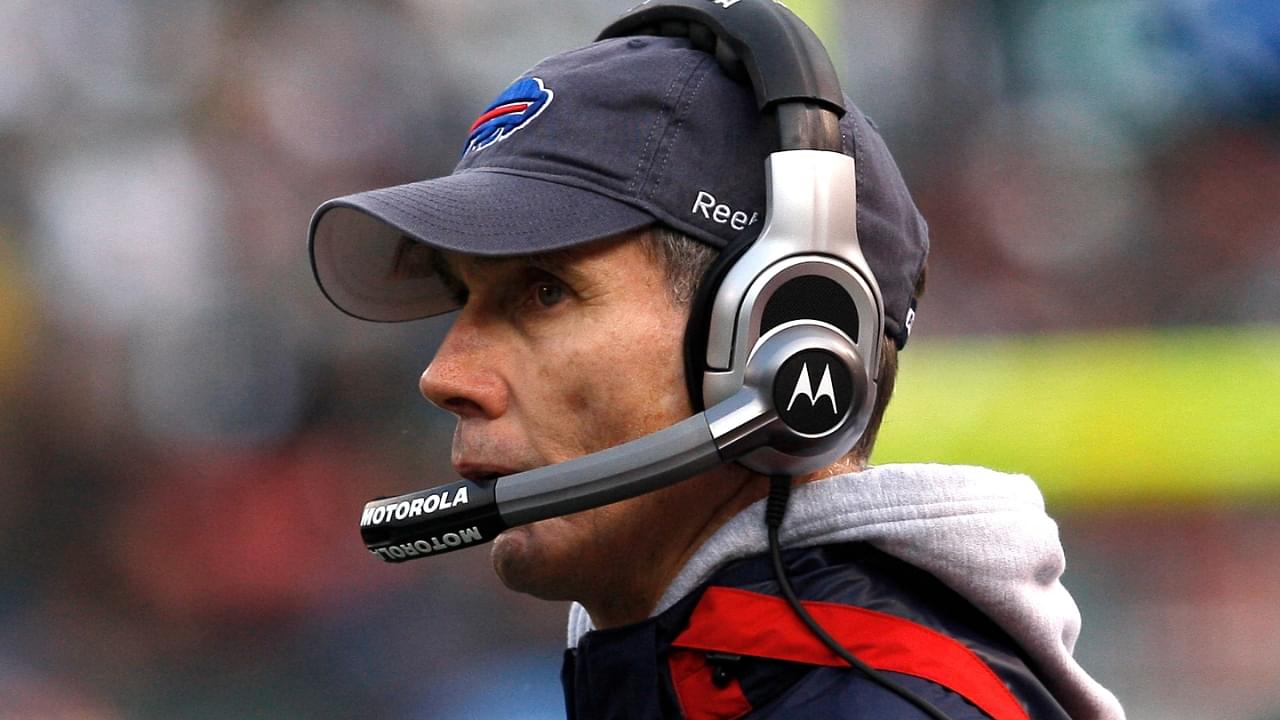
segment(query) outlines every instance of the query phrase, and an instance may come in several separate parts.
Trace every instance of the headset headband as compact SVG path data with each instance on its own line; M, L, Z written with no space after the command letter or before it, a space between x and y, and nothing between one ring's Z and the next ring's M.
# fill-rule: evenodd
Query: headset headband
M605 28L596 39L648 34L666 36L689 37L695 46L714 55L731 72L740 62L746 71L761 111L777 113L781 150L813 149L841 152L842 146L838 122L845 112L843 97L834 65L816 33L785 6L772 0L669 0L655 4L646 0Z

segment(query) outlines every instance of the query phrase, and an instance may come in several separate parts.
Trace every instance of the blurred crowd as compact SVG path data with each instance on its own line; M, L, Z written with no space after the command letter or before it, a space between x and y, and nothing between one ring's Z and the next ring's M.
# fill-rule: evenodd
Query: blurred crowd
M352 518L366 499L422 486L447 471L451 421L416 395L416 382L448 320L390 326L356 322L330 307L313 284L303 241L312 209L332 196L449 173L471 120L516 74L546 55L584 43L630 2L509 0L501 4L438 0L307 1L3 0L0 8L0 718L197 718L560 717L557 671L566 608L502 592L478 550L409 569L386 567L365 555ZM1280 324L1280 5L1270 0L963 0L811 0L790 5L819 17L848 92L885 133L931 226L934 248L915 343L964 336L1206 325ZM1084 556L1107 554L1083 535L1123 539L1128 515L1064 518ZM1106 601L1107 578L1081 576L1089 632L1088 598ZM1250 515L1261 536L1280 541L1273 515ZM1124 668L1123 648L1101 649L1098 662Z

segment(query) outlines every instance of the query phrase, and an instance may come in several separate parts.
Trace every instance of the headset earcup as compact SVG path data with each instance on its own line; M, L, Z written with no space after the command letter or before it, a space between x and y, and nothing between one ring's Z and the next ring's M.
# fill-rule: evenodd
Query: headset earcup
M730 248L709 268L691 311L685 339L686 367L691 401L696 408L725 399L745 386L771 388L768 405L791 430L771 431L764 445L738 458L739 464L764 474L803 474L817 469L815 462L829 463L851 450L865 431L878 389L873 371L882 330L873 282L864 272L836 258L815 253L787 254L788 246L770 248L753 240L744 254L741 244ZM731 367L707 366L709 340L730 332L736 334ZM796 398L803 398L801 408L817 408L825 398L843 420L828 430L818 426L832 418L791 411ZM834 370L833 354L847 370L842 379ZM781 353L801 358L799 365L788 360L783 366ZM727 297L733 287L743 297Z

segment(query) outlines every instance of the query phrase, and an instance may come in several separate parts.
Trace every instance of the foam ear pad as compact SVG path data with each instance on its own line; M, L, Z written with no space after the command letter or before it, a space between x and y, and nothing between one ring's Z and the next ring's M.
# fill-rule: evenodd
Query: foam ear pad
M763 335L773 328L794 320L819 320L840 329L855 345L859 342L860 320L856 305L843 286L830 278L818 275L803 275L792 279L776 289L764 304L760 323L759 334Z

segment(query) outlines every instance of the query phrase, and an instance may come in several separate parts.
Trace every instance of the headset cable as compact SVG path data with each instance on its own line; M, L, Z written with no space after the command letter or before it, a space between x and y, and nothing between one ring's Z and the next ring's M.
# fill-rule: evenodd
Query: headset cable
M765 516L768 535L768 541L774 572L780 589L785 599L792 609L816 637L852 668L858 670L875 683L898 695L935 720L950 720L947 716L928 701L896 683L863 662L828 634L808 612L797 598L788 578L782 561L779 537L779 529L786 511L791 491L791 477L783 475L771 476Z

